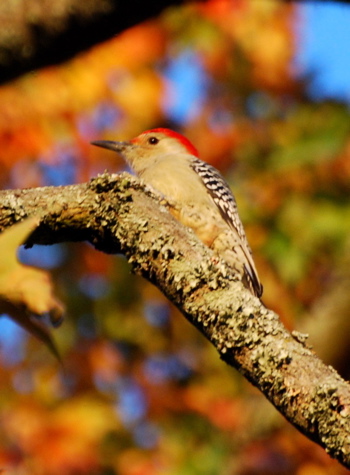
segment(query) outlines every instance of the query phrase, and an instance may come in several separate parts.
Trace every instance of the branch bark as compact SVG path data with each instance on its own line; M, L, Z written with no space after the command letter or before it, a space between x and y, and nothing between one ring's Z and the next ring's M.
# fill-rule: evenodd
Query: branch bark
M113 175L104 174L88 183L63 187L49 187L33 189L1 191L0 230L28 216L39 215L42 223L28 240L27 245L87 240L104 252L125 254L136 273L140 274L158 286L163 292L216 348L221 358L230 365L236 368L253 384L258 387L273 405L300 431L326 449L329 454L350 469L350 386L330 366L326 366L305 344L305 335L288 332L273 312L269 310L242 285L229 267L198 240L192 231L184 227L173 218L155 193L143 183L127 174Z
M68 60L76 54L98 43L114 36L129 27L158 15L169 6L185 4L186 0L154 0L143 2L136 0L121 1L115 0L52 0L7 0L0 2L0 84L12 79L34 69ZM286 3L305 3L309 0L280 0ZM333 0L334 3L350 3L350 0ZM315 3L323 3L319 0L315 0ZM195 0L199 2L204 0Z
M136 24L156 16L169 6L182 4L185 0L153 0L145 2L134 0L123 1L113 0L8 0L0 2L0 84L26 72L48 65L59 63L92 46L107 39Z

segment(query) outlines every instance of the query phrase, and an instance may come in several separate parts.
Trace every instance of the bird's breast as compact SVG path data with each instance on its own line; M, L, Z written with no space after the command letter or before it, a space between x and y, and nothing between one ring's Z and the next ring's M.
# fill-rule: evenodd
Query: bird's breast
M190 167L188 162L182 163L179 161L164 161L166 160L157 163L155 167L152 167L144 171L140 176L147 183L171 200L179 204L204 201L210 203L210 197L206 194L205 189L201 180L197 175Z

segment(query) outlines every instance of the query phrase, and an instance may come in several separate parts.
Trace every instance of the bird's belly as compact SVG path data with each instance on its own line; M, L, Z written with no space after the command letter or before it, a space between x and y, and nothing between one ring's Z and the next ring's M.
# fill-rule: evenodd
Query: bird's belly
M142 177L145 182L149 184L167 198L171 206L170 211L176 219L186 226L191 228L202 242L210 247L223 228L228 228L222 219L219 211L210 196L205 192L203 184L200 179L192 176L190 181L188 177L188 168L181 169L181 165L172 171L167 163L166 169L158 166L156 171L148 173L148 170Z

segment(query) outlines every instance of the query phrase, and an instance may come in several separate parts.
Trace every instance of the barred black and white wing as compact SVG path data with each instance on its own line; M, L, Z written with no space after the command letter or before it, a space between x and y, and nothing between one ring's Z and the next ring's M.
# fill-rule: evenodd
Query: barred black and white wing
M228 185L219 172L215 168L199 159L194 159L191 164L192 169L196 172L203 182L207 190L217 207L222 217L231 229L239 238L240 256L244 256L245 261L243 264L247 278L249 282L251 289L256 296L260 297L262 293L263 289L261 284L254 264L250 247L248 243L242 223L239 217L236 201ZM239 258L237 250L237 260Z

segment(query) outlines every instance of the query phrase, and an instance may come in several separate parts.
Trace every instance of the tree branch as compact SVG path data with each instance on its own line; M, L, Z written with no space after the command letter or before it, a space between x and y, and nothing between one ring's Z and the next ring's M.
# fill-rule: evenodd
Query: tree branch
M0 84L5 82L34 69L68 60L76 54L98 43L114 36L129 27L156 16L170 6L184 4L186 0L154 0L143 2L136 0L121 1L113 0L8 0L0 2ZM280 0L286 3L306 3L310 0ZM331 0L335 3L350 3L350 0ZM323 0L314 0L315 3L323 3ZM195 0L199 2L204 0Z
M198 240L192 231L184 227L172 217L157 195L141 182L128 174L112 175L105 174L88 183L64 187L49 187L23 190L1 191L0 229L3 229L28 216L39 215L42 223L29 239L28 244L50 244L71 240L88 240L100 250L111 253L121 252L126 255L134 271L154 283L206 337L216 348L223 360L240 371L251 383L258 387L277 409L300 431L326 449L331 456L350 469L350 386L330 367L325 365L305 344L305 336L297 333L290 334L283 326L277 316L246 290L229 267Z
M121 32L129 27L158 15L168 6L181 4L185 0L153 0L145 2L134 0L123 1L113 0L8 0L0 2L0 84L28 71L67 60L82 51Z

